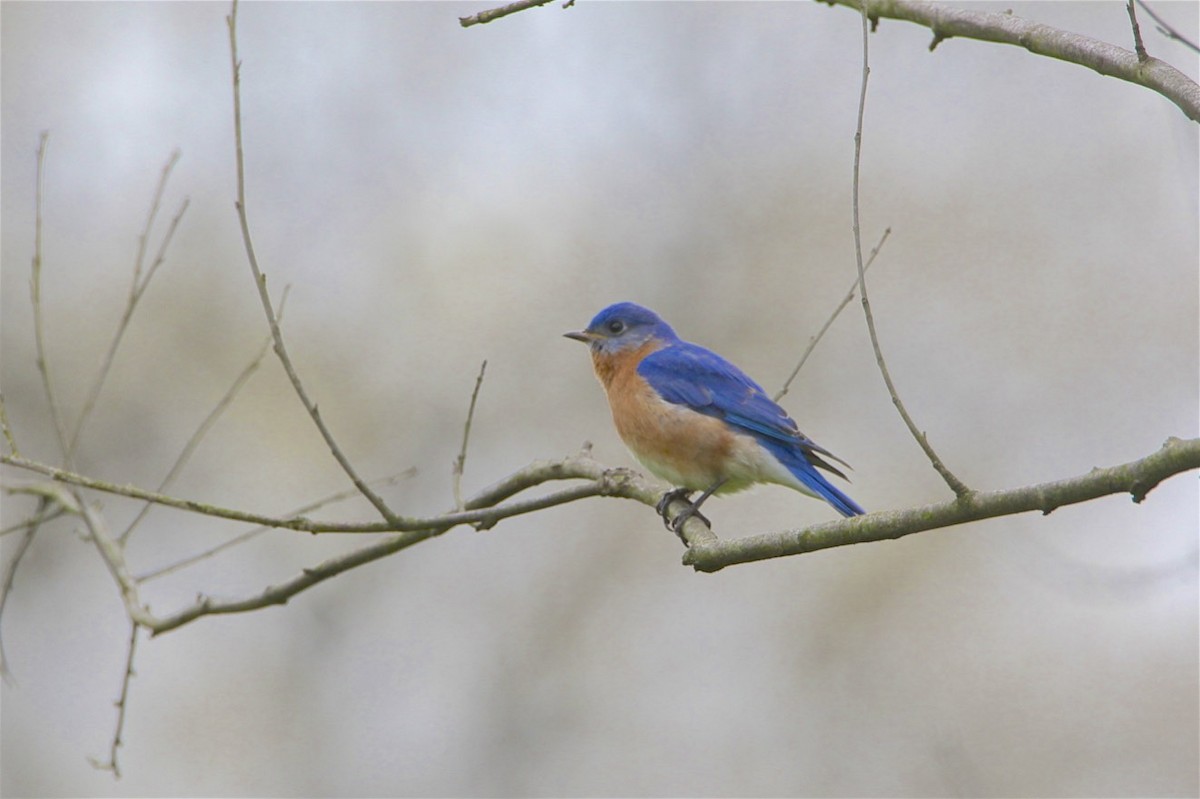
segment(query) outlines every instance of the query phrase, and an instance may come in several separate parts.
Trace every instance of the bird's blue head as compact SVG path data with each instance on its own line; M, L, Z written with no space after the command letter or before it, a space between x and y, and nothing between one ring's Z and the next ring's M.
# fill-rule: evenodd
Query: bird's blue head
M608 306L596 315L584 331L565 333L565 337L588 343L594 352L602 354L613 354L624 350L638 347L650 340L677 341L677 336L671 327L651 310L630 302L623 302Z

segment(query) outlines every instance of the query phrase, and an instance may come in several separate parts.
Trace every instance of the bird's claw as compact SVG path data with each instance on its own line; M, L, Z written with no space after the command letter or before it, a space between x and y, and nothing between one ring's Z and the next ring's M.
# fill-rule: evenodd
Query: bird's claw
M684 510L670 522L669 528L686 544L687 542L683 535L683 527L686 522L693 517L698 519L711 529L712 525L709 519L700 512L697 506L693 504Z
M684 541L682 532L684 524L693 517L700 519L706 525L711 528L711 522L700 512L698 503L692 503L690 498L692 492L686 489L678 488L665 493L656 506L656 510L662 518L665 527L675 533L680 539ZM669 518L669 506L678 499L688 502L688 506L673 519Z
M690 502L690 496L692 492L683 488L677 488L665 493L656 505L656 511L662 519L665 527L670 530L673 529L669 516L669 507L675 500L682 500Z

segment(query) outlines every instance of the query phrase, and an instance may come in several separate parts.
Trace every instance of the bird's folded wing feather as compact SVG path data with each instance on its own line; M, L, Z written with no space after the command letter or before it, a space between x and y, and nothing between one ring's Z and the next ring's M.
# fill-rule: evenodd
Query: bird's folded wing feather
M697 345L681 342L652 353L642 360L636 370L665 401L686 406L700 413L720 418L752 434L790 446L798 446L809 453L819 453L844 464L841 460L803 435L785 411L769 397L761 387L737 367L717 354ZM822 463L818 457L817 462L840 476L839 470Z

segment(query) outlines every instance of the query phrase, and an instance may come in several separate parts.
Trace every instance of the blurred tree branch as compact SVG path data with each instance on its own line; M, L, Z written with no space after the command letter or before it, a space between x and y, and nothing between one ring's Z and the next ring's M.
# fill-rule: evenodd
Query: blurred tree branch
M277 354L296 393L357 490L374 503L385 519L372 522L316 521L301 515L272 516L185 499L80 474L69 468L71 449L61 424L56 425L68 464L64 469L19 455L5 417L0 417L10 452L0 455L1 463L50 477L53 483L21 486L9 490L36 492L43 498L33 518L13 529L33 530L47 517L68 513L80 516L119 586L132 622L159 634L206 615L242 612L277 604L330 577L464 525L486 530L502 520L599 495L633 499L653 508L662 488L633 472L605 467L585 452L559 460L532 462L444 514L426 517L398 516L361 480L332 437L292 366L284 345L279 319L254 250L246 208L240 105L240 62L237 56L236 1L228 21L232 64L237 177L237 212L248 259ZM242 523L313 533L391 533L390 537L306 569L295 578L242 599L217 601L207 596L168 616L155 616L138 599L139 584L151 577L174 570L175 564L137 578L124 563L127 532L114 538L107 534L98 513L79 492L85 489ZM1058 483L980 494L958 490L958 499L926 508L878 513L865 517L732 541L721 541L699 518L684 525L685 563L709 572L731 564L841 545L894 538L914 532L1038 508L1043 510L1127 490L1138 500L1163 477L1200 466L1200 442L1174 440L1162 452L1137 462ZM41 339L39 294L41 178L45 156L45 136L39 149L38 216L34 263L35 334ZM583 483L530 499L509 501L514 495L549 481L579 480ZM857 246L859 287L866 301L865 271L860 242ZM463 461L472 413L470 409L457 465ZM38 368L48 383L43 350L39 346ZM161 182L151 209L151 220L159 205L162 190ZM229 399L253 368L253 364L237 379ZM670 508L672 518L684 507L682 501ZM482 368L472 398L472 407L482 379ZM46 396L54 415L53 390ZM867 15L884 12L872 4ZM163 169L164 182L173 162ZM228 403L224 399L210 419Z
M852 301L860 285L860 278L856 278L853 284L816 334L810 338L809 342L794 368L780 390L773 395L772 400L778 403L788 392L791 385L813 352L820 341L846 306ZM867 259L863 269L864 274L875 261L892 231L889 226L883 233Z
M906 21L929 28L933 34L930 51L944 40L956 37L1020 46L1032 53L1087 67L1101 74L1130 82L1157 92L1175 104L1192 120L1200 123L1200 86L1168 63L1152 57L1142 62L1135 53L1112 44L1024 19L1008 13L983 12L956 8L945 4L918 0L867 0L867 13L875 27L881 17ZM829 4L861 9L859 0L818 0Z
M1156 23L1156 27L1160 33L1169 39L1180 42L1181 44L1194 52L1200 53L1200 47L1193 41L1180 34L1164 20L1143 0L1137 0L1137 5L1147 12Z
M112 483L13 455L0 454L0 463L45 475L60 483L130 498L226 520L309 533L378 533L423 531L438 526L467 524L487 529L504 519L588 496L611 495L615 491L598 481L589 491L578 487L537 499L506 505L495 504L519 492L548 481L579 478L599 480L602 471L621 472L628 470L580 468L578 459L568 458L558 461L536 461L517 471L493 487L490 501L478 499L464 503L464 510L431 517L408 517L394 516L392 521L329 522L313 520L303 516L278 517L223 507L199 501L179 498L146 490L133 485ZM34 487L24 486L13 490L34 491ZM638 491L628 497L638 499Z
M170 223L153 261L143 275L148 243L172 172L181 157L177 149L171 155L162 170L142 232L139 237L129 294L123 311L106 353L84 401L69 442L65 461L69 464L78 446L80 436L107 380L124 336L128 329L139 302L160 266L164 263L173 238L190 202L185 198Z
M875 28L881 18L903 20L929 28L934 34L930 51L946 39L958 37L1020 46L1032 53L1088 67L1102 74L1140 85L1164 96L1180 108L1191 120L1200 122L1200 86L1174 67L1156 58L1139 59L1137 54L1105 42L1026 20L1008 13L982 12L955 8L942 3L923 0L867 0L867 14ZM523 0L518 2L459 18L463 27L480 24L530 8L543 5L550 0ZM859 10L861 6L860 0L817 0L832 5L840 5ZM1185 39L1160 23L1166 34L1187 43Z

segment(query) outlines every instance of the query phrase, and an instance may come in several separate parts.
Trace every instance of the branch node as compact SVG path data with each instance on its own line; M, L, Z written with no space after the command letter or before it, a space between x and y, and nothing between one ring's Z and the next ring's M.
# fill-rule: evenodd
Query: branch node
M621 492L638 475L632 470L625 467L615 467L607 470L602 474L599 483L601 496L610 496Z

